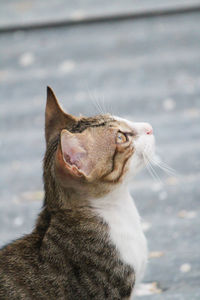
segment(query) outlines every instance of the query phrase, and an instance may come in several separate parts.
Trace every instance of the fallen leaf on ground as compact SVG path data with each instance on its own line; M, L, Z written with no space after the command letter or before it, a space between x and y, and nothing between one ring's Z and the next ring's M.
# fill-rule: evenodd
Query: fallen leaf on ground
M137 289L135 295L140 296L150 295L154 294L158 294L162 293L162 291L158 286L157 282L151 282L153 283L140 284Z
M192 211L182 210L178 212L178 217L182 218L191 219L195 218L197 214L195 211Z
M158 258L164 256L164 252L160 251L153 251L149 253L149 258Z
M44 192L39 190L35 190L37 191L30 191L24 192L20 195L15 198L16 203L17 202L21 202L36 201L42 201L44 196Z
M142 222L142 228L144 232L146 232L150 229L152 225L150 223L146 222Z
M182 273L186 273L190 271L191 269L191 265L187 263L183 264L182 264L180 268L180 270Z

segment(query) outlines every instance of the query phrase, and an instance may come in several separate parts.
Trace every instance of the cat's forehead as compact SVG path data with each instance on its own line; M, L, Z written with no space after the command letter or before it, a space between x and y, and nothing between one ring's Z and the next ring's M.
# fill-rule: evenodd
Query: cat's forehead
M82 132L88 128L94 127L92 128L98 127L102 127L106 126L112 122L114 120L111 115L107 114L108 115L99 115L92 117L81 117L75 125L73 126L71 131L73 132L77 132L81 133Z
M78 132L80 133L87 129L93 127L93 128L98 127L112 127L123 131L132 130L132 122L131 122L127 120L116 116L112 116L108 114L104 115L99 115L92 117L83 117L79 119L78 123L75 124L72 129L73 132Z
M117 116L113 116L113 118L115 126L118 126L120 130L125 131L132 131L133 129L133 124L132 122L128 120Z

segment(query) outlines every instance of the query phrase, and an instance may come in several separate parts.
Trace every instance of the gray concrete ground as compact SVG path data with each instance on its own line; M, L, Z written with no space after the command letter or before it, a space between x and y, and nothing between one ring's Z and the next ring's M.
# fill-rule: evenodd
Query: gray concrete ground
M157 168L153 179L147 171L143 171L132 183L132 192L142 217L145 232L148 240L150 253L149 263L144 281L146 285L141 287L137 299L200 300L200 204L200 79L200 14L186 14L184 15L155 18L144 20L111 23L72 28L63 28L26 33L22 32L0 35L0 197L0 246L30 231L42 204L42 161L44 150L44 116L46 85L52 86L66 110L75 114L88 114L99 113L98 102L102 109L130 119L151 122L154 128L157 144L157 152L162 160L177 171L177 175L167 174ZM153 290L153 282L157 283Z
M16 25L28 24L32 23L54 21L64 19L75 19L105 15L112 14L136 12L143 11L147 9L169 8L180 7L187 5L195 5L200 4L198 0L170 0L166 1L158 0L117 0L119 1L111 0L108 1L104 0L99 1L87 0L73 0L75 1L57 0L33 0L1 0L0 6L1 8L0 28L7 26Z

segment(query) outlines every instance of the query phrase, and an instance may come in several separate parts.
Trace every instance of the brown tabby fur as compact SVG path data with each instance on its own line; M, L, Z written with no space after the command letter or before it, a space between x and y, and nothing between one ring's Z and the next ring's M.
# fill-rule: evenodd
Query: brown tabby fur
M44 182L45 196L43 208L38 218L35 228L32 233L4 247L0 252L0 300L25 299L56 299L77 300L129 299L134 283L134 270L122 262L114 245L109 241L108 230L108 225L104 223L102 219L95 215L89 201L97 198L106 194L122 181L127 169L129 158L134 151L129 144L122 145L116 145L115 134L117 130L130 131L125 124L115 121L108 115L98 116L91 118L77 118L63 112L50 88L48 88L45 128L45 132L47 148L44 160ZM60 135L63 128L82 140L92 166L88 176L76 170L75 174L66 168L66 164L63 160L62 151L60 143Z

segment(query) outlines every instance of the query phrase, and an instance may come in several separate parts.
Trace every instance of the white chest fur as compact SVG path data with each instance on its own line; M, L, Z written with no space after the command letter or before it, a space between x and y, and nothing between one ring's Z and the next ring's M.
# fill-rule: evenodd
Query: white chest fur
M121 188L106 196L102 198L93 200L92 204L97 214L101 216L109 226L110 234L110 238L112 242L116 247L119 252L120 258L127 264L128 264L134 268L136 277L136 283L138 283L142 278L147 260L147 249L146 240L142 230L140 221L140 217L136 208L133 200L127 188L122 186Z

